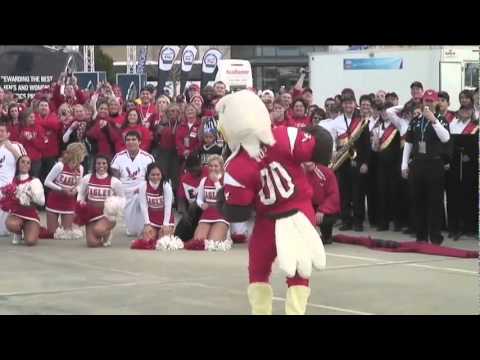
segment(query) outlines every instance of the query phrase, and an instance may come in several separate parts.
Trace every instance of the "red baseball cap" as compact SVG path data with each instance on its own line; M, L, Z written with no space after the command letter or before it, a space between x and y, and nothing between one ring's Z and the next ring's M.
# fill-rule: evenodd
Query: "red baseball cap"
M425 91L423 96L422 99L423 100L438 101L438 94L435 90L429 89Z

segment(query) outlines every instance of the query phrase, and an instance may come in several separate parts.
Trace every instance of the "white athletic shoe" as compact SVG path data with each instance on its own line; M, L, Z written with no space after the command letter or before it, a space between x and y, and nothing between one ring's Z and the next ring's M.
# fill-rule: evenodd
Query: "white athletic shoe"
M13 236L12 241L12 245L21 245L25 244L25 242L23 238L23 232L22 234L18 234L14 233Z
M106 247L111 247L112 245L111 241L113 236L113 232L111 230L110 234L107 239L103 242L103 246Z

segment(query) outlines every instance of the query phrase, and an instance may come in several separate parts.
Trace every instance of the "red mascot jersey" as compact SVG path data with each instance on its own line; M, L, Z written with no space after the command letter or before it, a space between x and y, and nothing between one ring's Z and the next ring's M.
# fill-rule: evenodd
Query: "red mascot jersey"
M276 143L270 147L265 147L263 157L254 160L243 148L233 154L226 163L225 183L224 190L227 205L248 206L254 204L257 216L280 216L295 210L302 212L314 223L314 213L311 200L313 192L300 163L308 161L312 158L315 146L315 139L297 128L291 127L279 126L272 129Z

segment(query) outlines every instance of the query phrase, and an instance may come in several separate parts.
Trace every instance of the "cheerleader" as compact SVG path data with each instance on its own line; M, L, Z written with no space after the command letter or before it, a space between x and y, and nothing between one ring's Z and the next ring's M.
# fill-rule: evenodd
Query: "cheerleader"
M208 176L203 178L200 182L196 201L198 205L203 211L194 234L194 240L186 244L185 249L202 249L214 251L225 251L231 248L232 242L229 238L227 241L227 234L230 224L223 216L216 207L217 195L218 190L222 187L224 171L224 163L222 157L218 155L211 155L208 160Z
M163 175L158 163L152 163L148 165L146 173L146 181L139 187L139 201L141 210L145 220L144 231L144 239L151 237L156 239L173 234L175 224L174 215L172 210L173 198L173 193L170 181Z
M56 163L47 176L45 180L45 186L53 190L48 193L46 205L48 237L53 237L59 239L80 238L83 234L78 230L73 231L73 223L79 182L82 178L85 170L81 164L87 154L85 145L81 143L77 142L69 144L63 154L62 158ZM59 216L61 216L61 228L58 224Z
M125 205L123 189L119 179L112 177L108 157L101 155L96 155L94 162L94 168L91 174L84 176L81 181L77 197L77 216L74 221L79 225L86 225L86 239L88 247L110 246L112 231L116 223L116 216L111 216L112 213L118 212L118 208L123 209Z
M16 236L23 234L23 242L29 246L35 246L38 240L40 231L40 220L36 205L43 206L45 202L44 191L42 184L38 178L34 178L30 176L31 168L31 159L26 155L20 157L17 162L17 168L15 177L13 183L16 187L16 198L9 208L10 212L6 220L6 226L8 230L14 234L12 243L15 245L21 243Z
M173 237L175 224L174 215L172 210L173 198L173 192L170 181L164 175L158 163L150 163L147 168L145 177L146 181L140 185L138 197L141 210L144 220L144 224L143 237L132 242L131 249L147 249L152 250L156 248L167 250L174 250L183 248L183 242L179 239Z

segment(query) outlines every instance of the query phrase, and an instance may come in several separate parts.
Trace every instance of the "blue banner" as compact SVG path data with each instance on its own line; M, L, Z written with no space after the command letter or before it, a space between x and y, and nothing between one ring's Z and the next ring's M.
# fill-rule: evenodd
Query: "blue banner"
M397 70L403 68L403 62L402 58L394 57L389 58L366 58L348 59L344 59L343 66L344 70Z

